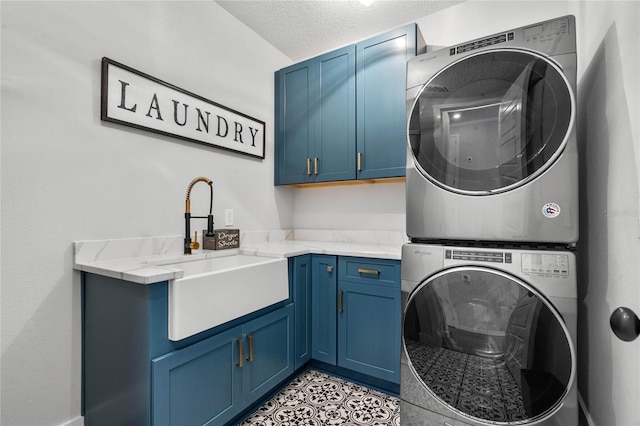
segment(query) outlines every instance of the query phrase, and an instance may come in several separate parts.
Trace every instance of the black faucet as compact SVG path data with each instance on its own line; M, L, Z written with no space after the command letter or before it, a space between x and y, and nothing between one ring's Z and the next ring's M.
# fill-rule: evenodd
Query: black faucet
M197 230L195 234L195 241L192 242L190 235L190 220L193 218L207 219L207 229L205 235L209 237L213 236L214 223L212 211L213 201L213 195L212 182L209 178L203 177L197 177L191 181L187 189L185 207L185 227L184 250L184 254L191 254L193 249L198 249L200 245L197 240ZM198 182L206 182L210 187L210 207L208 216L191 216L190 211L190 194L193 187Z

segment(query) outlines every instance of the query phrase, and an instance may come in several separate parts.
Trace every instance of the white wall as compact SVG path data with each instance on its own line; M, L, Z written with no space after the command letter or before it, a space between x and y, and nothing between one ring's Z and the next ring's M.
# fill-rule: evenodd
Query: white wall
M637 406L640 399L640 366L640 338L630 343L615 338L609 327L609 316L618 307L626 305L640 315L640 288L638 281L640 270L639 188L640 130L640 47L640 2L569 2L570 10L576 17L580 42L578 46L578 92L579 110L578 134L581 145L581 222L579 252L580 280L579 293L579 388L595 425L640 425Z
M405 231L405 203L405 188L403 182L395 183L358 184L354 185L323 187L315 187L295 189L293 204L294 214L294 229L360 230Z
M234 208L236 225L243 230L292 228L291 189L273 187L273 72L291 61L213 2L1 2L2 35L1 224L1 350L1 425L62 425L80 417L81 342L80 325L80 276L72 270L72 241L79 240L182 234L184 227L184 200L190 179L202 175L213 178L216 222L223 226L224 208ZM266 122L266 157L265 161L100 121L100 60L104 55L148 74ZM207 185L197 184L192 193L192 214L207 213L209 192ZM204 229L205 223L197 224L192 229Z

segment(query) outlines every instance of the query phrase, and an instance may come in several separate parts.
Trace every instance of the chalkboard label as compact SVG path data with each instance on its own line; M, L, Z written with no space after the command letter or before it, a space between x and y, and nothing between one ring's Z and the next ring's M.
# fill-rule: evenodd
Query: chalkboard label
M240 244L240 234L239 229L221 229L219 230L214 230L215 238L215 249L217 250L239 248Z

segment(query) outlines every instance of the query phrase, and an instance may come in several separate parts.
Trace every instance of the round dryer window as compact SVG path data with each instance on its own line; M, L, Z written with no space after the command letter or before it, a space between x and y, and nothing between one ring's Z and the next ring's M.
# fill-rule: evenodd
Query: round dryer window
M574 380L575 368L574 350L567 328L554 307L532 287L512 276L493 269L478 267L459 267L440 272L423 282L410 296L404 313L403 328L403 343L411 370L429 393L457 414L476 421L503 424L524 424L538 422L553 415L561 406Z
M487 50L466 56L441 70L428 80L415 100L409 119L408 136L415 164L424 175L438 185L458 193L476 195L485 195L512 189L531 180L548 168L562 152L573 124L575 104L570 86L560 68L551 60L528 50Z

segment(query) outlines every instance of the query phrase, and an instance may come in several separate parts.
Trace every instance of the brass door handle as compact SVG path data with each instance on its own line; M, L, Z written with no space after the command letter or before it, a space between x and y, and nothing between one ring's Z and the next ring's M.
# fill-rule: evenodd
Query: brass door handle
M253 360L253 336L252 334L248 334L246 335L249 342L249 355L247 359L248 362L252 362Z
M363 153L359 152L357 154L357 171L361 171L362 169L361 165L362 166L361 162L362 158L362 154Z
M343 290L339 290L338 297L338 312L343 312Z
M238 363L236 363L237 366L241 368L243 367L243 339L239 338L237 338L236 341L238 343L239 351L239 359Z
M307 175L311 175L310 165L311 159L309 158L307 158Z
M360 268L357 270L359 274L360 273L375 275L379 275L381 271L377 270L367 269Z
M314 174L317 175L318 175L318 159L316 156L314 159Z

